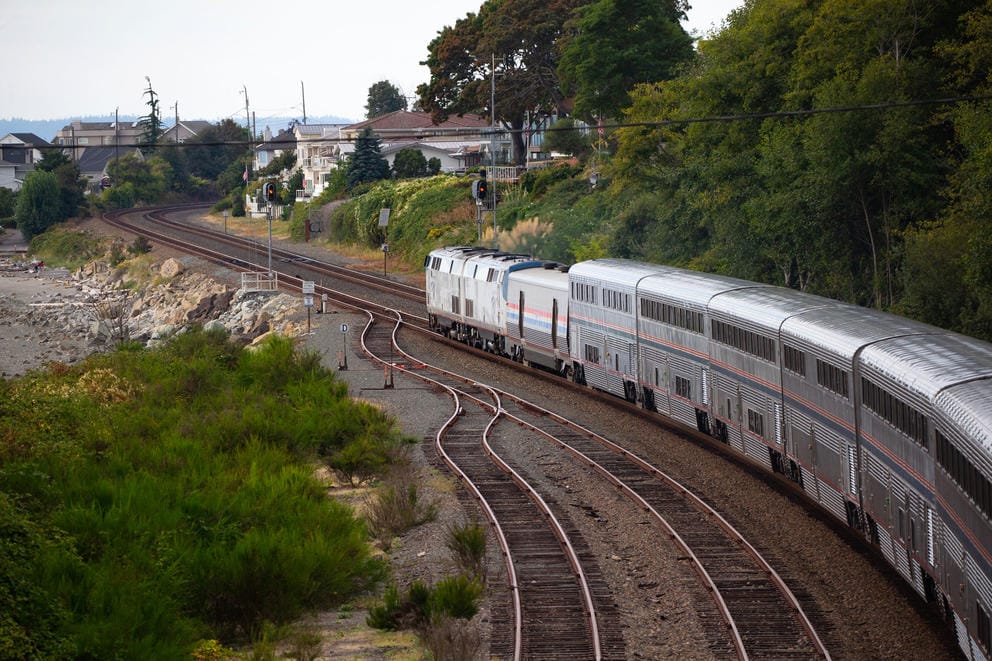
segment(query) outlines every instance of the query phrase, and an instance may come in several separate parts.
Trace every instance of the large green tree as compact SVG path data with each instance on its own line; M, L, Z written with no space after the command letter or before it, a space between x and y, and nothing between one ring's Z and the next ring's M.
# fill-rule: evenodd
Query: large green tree
M662 81L672 78L679 66L693 56L692 39L680 25L689 4L684 0L598 0L577 9L577 18L570 25L570 35L564 41L559 69L563 82L574 95L574 112L581 117L619 117L621 110L630 105L629 92L636 84Z
M397 87L386 80L374 83L369 89L366 107L366 118L370 119L399 110L407 110L407 100Z
M56 175L54 173L41 170L36 170L26 176L22 187L18 194L17 208L15 214L17 225L25 239L29 241L63 219L61 207L61 196Z
M60 220L68 219L77 215L85 200L86 180L80 174L79 167L59 150L50 150L45 153L42 158L36 165L36 169L53 173L56 177L60 195Z
M439 122L453 114L477 113L490 117L494 111L492 101L495 97L495 117L511 129L516 159L521 164L525 158L523 127L528 113L539 110L560 115L568 114L568 105L558 78L558 45L568 18L576 6L583 4L580 0L489 0L482 5L478 14L470 13L452 26L446 26L430 44L428 59L422 63L430 69L430 81L418 87L419 105Z
M208 126L196 136L186 142L186 157L191 175L213 181L230 168L233 162L243 166L248 147L248 131L230 119L224 119L219 124Z
M348 161L348 186L351 190L360 184L389 178L390 172L389 164L381 154L380 140L367 126L356 140L355 150Z

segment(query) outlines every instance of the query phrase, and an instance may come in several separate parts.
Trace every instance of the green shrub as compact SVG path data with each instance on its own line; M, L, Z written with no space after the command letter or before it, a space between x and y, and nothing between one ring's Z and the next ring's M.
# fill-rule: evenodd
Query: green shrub
M100 256L104 250L102 240L84 232L69 229L63 226L57 226L33 238L30 243L30 249L32 254L49 264L64 266L70 269L75 269Z
M386 569L368 545L365 525L343 504L327 499L326 490L313 476L325 404L347 408L346 390L308 356L285 351L287 343L272 340L251 353L228 341L224 333L192 329L153 351L129 348L95 356L82 363L0 383L0 424L5 441L0 447L0 658L6 645L16 646L15 659L40 649L36 657L176 659L210 652L200 640L263 640L268 622L278 627L306 612L347 602L382 581ZM20 613L43 626L24 627Z
M484 526L477 522L467 522L463 524L456 524L448 527L446 544L459 567L465 572L485 582L486 573L485 557L486 553L486 531Z

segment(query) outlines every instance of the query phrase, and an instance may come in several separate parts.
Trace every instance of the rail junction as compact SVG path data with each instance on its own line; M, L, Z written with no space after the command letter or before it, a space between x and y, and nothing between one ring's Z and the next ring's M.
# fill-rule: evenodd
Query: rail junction
M789 580L735 526L687 486L628 449L533 402L459 374L405 352L398 339L401 333L429 335L436 341L447 342L429 332L423 315L423 290L393 280L344 268L282 249L271 251L281 286L298 291L305 280L321 282L316 294L326 296L332 305L367 315L368 323L357 336L366 354L383 365L388 383L394 372L429 383L431 388L449 396L453 412L435 438L436 452L479 504L504 558L507 600L498 607L490 654L495 659L628 659L619 607L601 574L598 560L551 492L532 479L501 438L507 425L523 429L531 442L559 448L617 490L635 511L645 513L656 531L659 552L673 552L695 580L702 597L695 603L711 610L704 644L715 658L766 659L831 659L828 642L835 631L803 591L794 592ZM258 242L171 220L168 208L134 219L135 213L115 213L106 219L121 228L238 270L259 270L261 249Z

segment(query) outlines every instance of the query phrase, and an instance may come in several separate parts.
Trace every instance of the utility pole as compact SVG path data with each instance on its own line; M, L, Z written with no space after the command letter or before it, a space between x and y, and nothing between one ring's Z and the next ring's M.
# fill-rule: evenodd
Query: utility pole
M492 122L490 151L491 165L490 171L493 177L491 190L492 210L494 235L493 242L494 249L498 249L498 236L496 214L496 186L495 153L495 133L496 129L495 106L495 55L493 52L492 57L491 86L491 124Z
M178 104L178 100L174 103L175 119L175 142L177 145L180 141L179 136L179 123Z
M303 124L306 125L307 121L306 115L305 96L305 91L303 81L300 81L301 87L302 108L303 114Z
M249 110L249 99L246 87L243 83L243 93L245 97L246 119L246 128L248 135L248 164L250 164L252 155L253 147L252 143L251 120ZM248 166L246 163L246 171L248 171ZM250 172L248 178L250 180Z
M117 185L116 176L119 169L119 105L115 110L115 170L112 185Z

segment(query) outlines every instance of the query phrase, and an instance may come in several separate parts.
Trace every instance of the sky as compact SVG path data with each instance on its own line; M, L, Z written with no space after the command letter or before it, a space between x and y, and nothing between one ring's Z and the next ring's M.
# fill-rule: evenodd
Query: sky
M364 118L369 87L386 79L410 98L429 77L428 68L418 64L427 57L427 47L440 30L481 7L482 0L367 0L346 3L339 0L297 0L287 6L272 0L171 0L153 5L142 0L0 0L0 27L6 55L0 59L0 118L47 119L147 114L147 76L159 101L159 110L169 125L174 117L215 121L230 117L243 122L247 105L260 131L268 118L303 117L304 101L307 117L330 116L357 121ZM744 0L696 0L683 27L692 34L702 35L719 26L725 16Z

